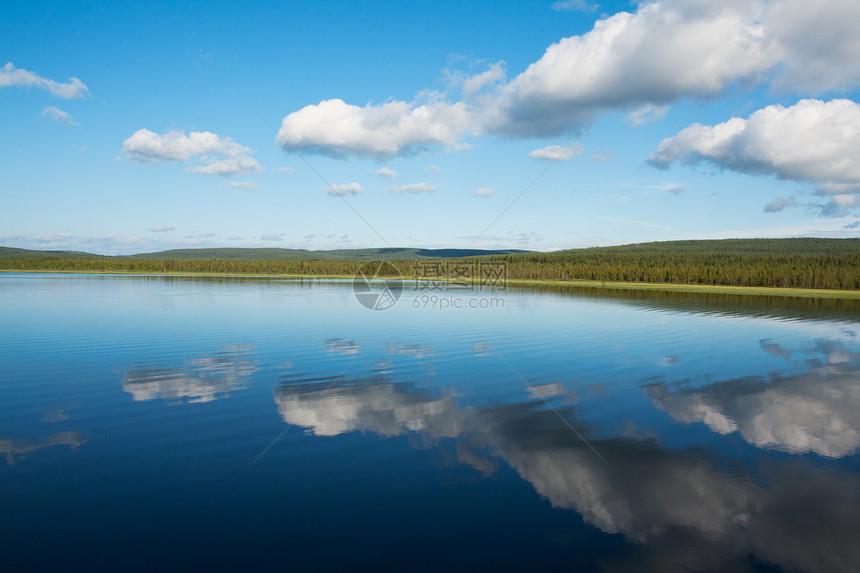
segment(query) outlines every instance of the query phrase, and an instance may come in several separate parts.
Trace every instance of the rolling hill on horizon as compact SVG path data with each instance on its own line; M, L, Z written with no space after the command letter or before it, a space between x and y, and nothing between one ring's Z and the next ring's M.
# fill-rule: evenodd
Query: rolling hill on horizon
M490 250L484 249L455 249L387 248L316 250L273 248L217 248L177 249L128 255L111 256L77 251L24 249L0 246L0 258L36 258L40 257L134 259L153 260L207 260L244 261L340 261L403 260L451 258L481 256L524 254L532 251L513 249Z
M843 255L860 254L860 238L780 238L776 239L728 239L661 241L611 246L578 248L547 252L512 249L461 249L383 248L316 250L276 248L211 248L177 249L137 254L112 256L78 251L24 249L0 246L0 258L34 258L41 257L164 260L282 261L347 261L440 259L470 257L503 256L508 260L522 258L538 261L550 261L577 255L616 254L655 254L764 255Z

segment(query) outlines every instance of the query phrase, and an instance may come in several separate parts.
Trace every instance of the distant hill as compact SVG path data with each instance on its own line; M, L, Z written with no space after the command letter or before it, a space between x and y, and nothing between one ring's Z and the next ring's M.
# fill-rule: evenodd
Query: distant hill
M214 259L232 261L333 261L410 260L428 258L446 258L513 254L530 252L522 250L445 249L389 248L357 249L323 250L288 249L276 248L212 248L210 249L180 249L131 255L126 257L139 259L208 260Z
M755 255L778 256L824 255L835 256L860 254L860 238L839 239L821 238L787 238L783 239L733 239L668 241L631 244L618 246L582 248L548 252L517 250L386 248L319 250L273 248L213 248L179 249L112 257L77 251L53 250L47 251L0 247L0 258L29 258L38 257L139 259L148 260L213 260L236 261L354 261L387 260L391 261L491 256L504 256L508 261L526 260L537 262L554 262L575 258L608 255Z
M198 249L179 249L107 258L155 260L212 260L237 261L332 261L411 260L427 258L437 259L442 258L518 254L530 252L522 250L444 249L393 248L322 250L317 251L300 249L266 248L202 248ZM0 247L0 258L34 258L38 257L81 258L104 257L96 254L73 251L47 251Z
M550 256L556 256L605 253L626 254L724 254L747 255L831 255L860 254L860 238L835 239L831 238L788 238L760 239L731 239L664 241L623 245L619 246L572 249L547 253Z
M62 250L45 250L47 251L13 248L0 246L0 258L31 258L44 257L67 258L100 258L104 256L85 252Z

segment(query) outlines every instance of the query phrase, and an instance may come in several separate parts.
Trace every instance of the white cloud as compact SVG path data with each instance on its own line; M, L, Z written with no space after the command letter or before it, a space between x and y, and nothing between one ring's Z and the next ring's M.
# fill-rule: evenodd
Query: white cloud
M247 153L249 149L234 142L229 138L222 138L215 134L207 131L201 132L190 132L187 136L183 131L177 130L160 135L147 129L141 129L136 132L123 143L123 150L127 158L139 162L181 161L197 156L216 154L232 157Z
M291 167L280 167L275 170L276 172L281 173L292 173L296 171L295 168Z
M565 147L557 145L553 145L534 150L528 153L528 157L541 160L556 161L566 161L574 157L583 153L585 149L580 143L572 143Z
M430 173L431 173L435 174L440 172L441 168L440 167L435 165L430 165L432 166L425 167L424 170Z
M592 4L585 0L559 0L552 4L551 8L556 11L570 11L593 12L599 8L599 4Z
M744 79L757 79L778 62L778 51L767 38L761 24L756 21L756 4L747 2L667 1L640 4L636 13L621 12L596 22L593 29L584 35L565 38L550 46L541 58L502 89L498 122L489 130L516 135L555 134L573 130L585 124L600 110L665 105L685 96L704 97L717 95L731 84Z
M855 194L860 192L860 106L851 100L839 99L827 102L807 99L789 107L771 105L755 112L747 120L736 117L715 126L693 124L672 137L663 140L648 161L658 168L667 168L675 161L691 164L707 161L741 173L773 175L781 179L811 182L819 194L830 196L831 203L824 208L826 214L837 214L856 204Z
M223 159L219 159L207 156L200 158L200 164L188 169L191 172L210 175L222 175L245 174L259 172L263 169L259 164L256 159L245 156L240 156Z
M389 178L397 178L397 172L390 168L386 166L384 166L377 171L377 174L382 177Z
M35 73L21 68L17 68L10 62L0 69L0 89L7 87L34 87L47 90L59 98L70 99L84 97L89 91L86 85L79 78L71 77L66 83L61 83L42 77Z
M486 71L470 76L449 73L462 88L462 101L450 101L435 91L413 102L395 100L359 107L334 98L293 112L283 119L279 135L283 145L343 158L350 156L388 157L437 147L461 149L467 137L489 134L524 137L557 136L586 128L601 113L623 111L633 126L663 118L671 104L682 98L712 98L734 88L769 84L781 90L805 90L805 94L860 85L860 42L855 23L860 19L860 3L853 0L787 0L766 2L762 0L664 0L637 2L635 12L621 12L599 19L588 33L560 39L524 71L506 83L504 62L493 63ZM553 4L556 9L591 9L594 5L577 0Z
M797 204L794 197L790 197L786 198L778 198L766 204L764 208L764 213L782 212L785 208L794 206Z
M354 195L365 192L363 186L356 182L352 182L345 184L333 184L326 188L325 189L326 193L334 196L341 195Z
M260 239L264 241L279 241L284 240L285 234L282 233L278 234L264 234L260 236Z
M253 190L259 187L259 184L251 182L243 181L233 182L235 181L228 181L224 184L231 188L237 189L248 190Z
M505 62L497 62L491 65L489 69L481 73L466 78L463 82L462 88L464 95L471 96L477 93L486 87L496 84L502 81L506 78Z
M149 228L150 233L151 232L167 232L174 231L175 227L167 225L157 225Z
M860 4L854 0L782 0L769 2L763 20L768 32L778 44L782 52L782 62L774 82L775 87L784 90L800 90L814 94L836 89L843 89L857 86L860 81L860 37L857 33L857 24L860 20Z
M639 126L658 121L664 118L669 109L669 105L656 105L648 103L630 112L627 117L627 122L634 126Z
M70 114L59 108L52 106L47 106L42 110L41 115L50 119L56 122L68 125L80 125L73 120Z
M157 163L165 161L186 161L196 158L197 163L187 168L187 171L200 174L226 176L261 172L262 168L256 159L248 156L250 149L235 142L230 138L223 138L209 131L199 132L190 131L186 136L185 131L177 130L169 131L163 134L158 134L145 128L139 130L123 142L123 151L126 158L136 162L147 163ZM249 189L257 186L250 183L243 183L239 185L230 184L231 187Z
M489 187L482 187L477 189L474 195L481 197L489 197L495 194L495 190Z
M461 102L452 104L432 99L423 103L399 101L391 101L377 105L369 104L363 108L348 104L339 99L330 99L301 109L288 115L283 119L277 140L284 146L339 157L355 156L386 157L413 153L421 149L436 146L459 148L464 146L462 140L470 132L472 120L465 104Z
M429 193L435 191L438 187L438 185L429 184L425 182L421 182L419 183L402 185L400 186L392 186L387 189L388 192L393 193Z

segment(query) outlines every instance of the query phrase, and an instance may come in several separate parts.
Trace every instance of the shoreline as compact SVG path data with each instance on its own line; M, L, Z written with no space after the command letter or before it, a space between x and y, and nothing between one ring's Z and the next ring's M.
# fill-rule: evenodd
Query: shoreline
M505 279L506 286L523 287L566 287L590 289L635 290L710 294L724 294L746 296L753 295L762 296L860 300L860 290L817 289L786 287L771 287L661 283L577 280ZM45 270L23 269L0 269L0 274L61 274L167 277L244 278L273 279L354 280L354 275L329 275L311 274L305 275L283 274L193 272L172 271L151 273L128 271ZM381 278L401 278L408 281L420 279L390 276ZM442 277L434 280L439 281L453 280ZM429 280L422 276L420 280Z

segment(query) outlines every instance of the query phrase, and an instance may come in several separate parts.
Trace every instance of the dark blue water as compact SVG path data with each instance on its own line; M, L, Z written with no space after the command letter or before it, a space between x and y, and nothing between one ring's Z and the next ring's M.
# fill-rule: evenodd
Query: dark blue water
M407 288L393 308L372 312L357 302L350 282L8 274L0 276L0 485L0 570L346 570L831 571L860 571L860 312L853 304L767 299L520 290L445 293L449 300L497 299L478 308L428 305L423 292Z

